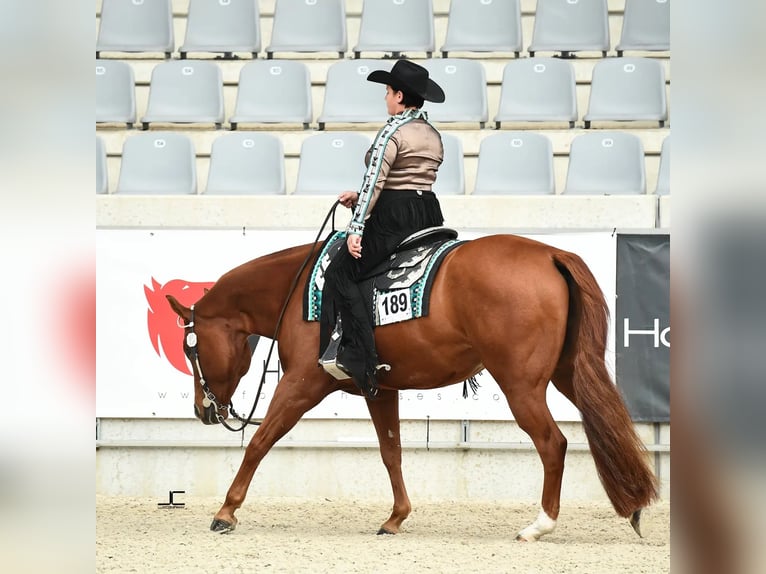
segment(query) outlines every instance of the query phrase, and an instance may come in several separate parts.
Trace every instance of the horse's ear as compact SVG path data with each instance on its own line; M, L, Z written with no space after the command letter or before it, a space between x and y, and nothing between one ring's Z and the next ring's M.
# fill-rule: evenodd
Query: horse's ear
M167 294L166 297L172 309L187 323L190 321L191 314L191 310L180 303L177 300L173 295Z

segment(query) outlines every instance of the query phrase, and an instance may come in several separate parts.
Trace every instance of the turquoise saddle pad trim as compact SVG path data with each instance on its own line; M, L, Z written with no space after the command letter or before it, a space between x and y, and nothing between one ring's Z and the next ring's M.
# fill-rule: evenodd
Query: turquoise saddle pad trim
M450 239L439 245L425 263L426 268L422 276L407 287L390 290L381 290L374 286L371 301L376 326L428 316L428 293L435 273L445 253L464 241ZM308 321L319 321L322 301L323 274L333 255L345 244L346 231L337 231L326 240L311 271L305 292L304 305L304 318ZM401 311L399 302L404 303L410 308L404 312L386 314L387 311L392 311L391 306L397 307L396 311Z

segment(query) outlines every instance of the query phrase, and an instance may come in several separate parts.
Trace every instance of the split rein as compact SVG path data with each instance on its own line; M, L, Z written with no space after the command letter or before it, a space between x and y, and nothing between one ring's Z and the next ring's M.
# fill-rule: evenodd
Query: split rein
M262 423L252 420L260 398L266 375L266 368L269 364L285 313L289 302L297 286L299 279L315 252L316 246L330 218L332 217L332 228L335 229L335 212L340 201L336 200L328 212L320 228L308 254L295 275L279 315L270 347L266 358L265 365L250 413L246 418L235 412L231 399L228 405L221 405L209 387L204 377L199 358L198 339L194 331L195 319L195 305L190 305L191 314L189 323L184 325L179 320L179 326L188 330L185 341L187 349L185 353L196 369L204 395L203 402L204 407L214 406L217 420L228 430L234 432L244 431L248 424L258 425ZM242 424L238 429L229 425L219 411L224 407L228 408L229 413Z

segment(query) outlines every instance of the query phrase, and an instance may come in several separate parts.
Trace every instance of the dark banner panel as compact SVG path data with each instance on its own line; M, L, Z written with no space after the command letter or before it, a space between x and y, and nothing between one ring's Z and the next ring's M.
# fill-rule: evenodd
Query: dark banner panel
M626 401L633 420L643 422L669 422L670 418L670 237L666 234L621 234L617 236L616 287L616 381Z

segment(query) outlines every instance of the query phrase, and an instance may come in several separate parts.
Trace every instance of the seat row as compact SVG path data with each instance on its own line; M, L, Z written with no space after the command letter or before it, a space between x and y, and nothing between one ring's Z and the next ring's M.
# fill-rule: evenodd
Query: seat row
M617 195L646 193L645 160L641 140L635 135L620 131L585 133L572 138L564 194ZM480 142L474 194L555 195L552 143L546 135L528 131L509 131L489 135ZM204 195L285 195L284 149L279 138L271 134L254 132L223 134L214 140L211 148L210 163ZM188 136L175 132L149 132L133 135L125 140L122 151L119 178L114 193L162 195L198 194L194 143ZM371 142L367 136L354 132L326 132L308 137L302 142L295 194L320 194L335 195L343 190L358 188L365 170L363 159ZM459 137L442 133L445 154L434 188L435 193L446 195L465 195L462 143ZM109 194L106 151L102 138L96 136L97 194ZM670 135L663 140L656 194L669 194Z
M570 62L556 58L535 57L509 61L504 67L498 112L494 119L497 129L504 122L567 122L571 128L579 118L574 67ZM594 64L587 111L582 118L587 129L593 121L657 121L662 128L668 117L664 66L657 60L649 58L605 58ZM296 60L258 60L245 63L240 70L235 108L228 120L233 131L240 124L299 123L307 130L313 117L310 73L306 64ZM152 123L210 123L219 128L225 123L222 71L214 61L161 61L152 70L146 114L140 119L144 130ZM367 74L374 69L390 69L396 60L338 60L328 68L322 111L317 120L319 129L324 129L325 124L383 122L388 117L380 86L366 81ZM483 64L479 60L448 58L422 61L431 76L449 95L444 103L424 105L431 120L437 122L478 122L482 128L488 120L487 82ZM134 72L130 64L120 60L96 60L96 123L124 123L131 127L137 121Z
M255 58L261 49L259 0L190 0L183 43L178 50L182 60L190 53L219 53L229 58L235 53L251 53ZM576 52L597 51L605 56L610 46L607 0L537 0L533 34L528 50L530 57L537 52L553 52L568 56ZM433 0L364 0L358 39L353 49L356 59L364 52L391 52L396 56L405 51L424 52L430 58L435 50ZM279 52L337 52L341 58L348 49L345 0L276 0L269 46L265 50L268 58ZM102 0L96 50L97 58L101 52L162 53L171 58L175 44L171 0ZM521 9L519 0L451 0L445 41L440 50L445 58L449 52L512 52L518 56L522 49ZM626 0L620 40L616 47L618 56L625 51L669 51L669 0Z

